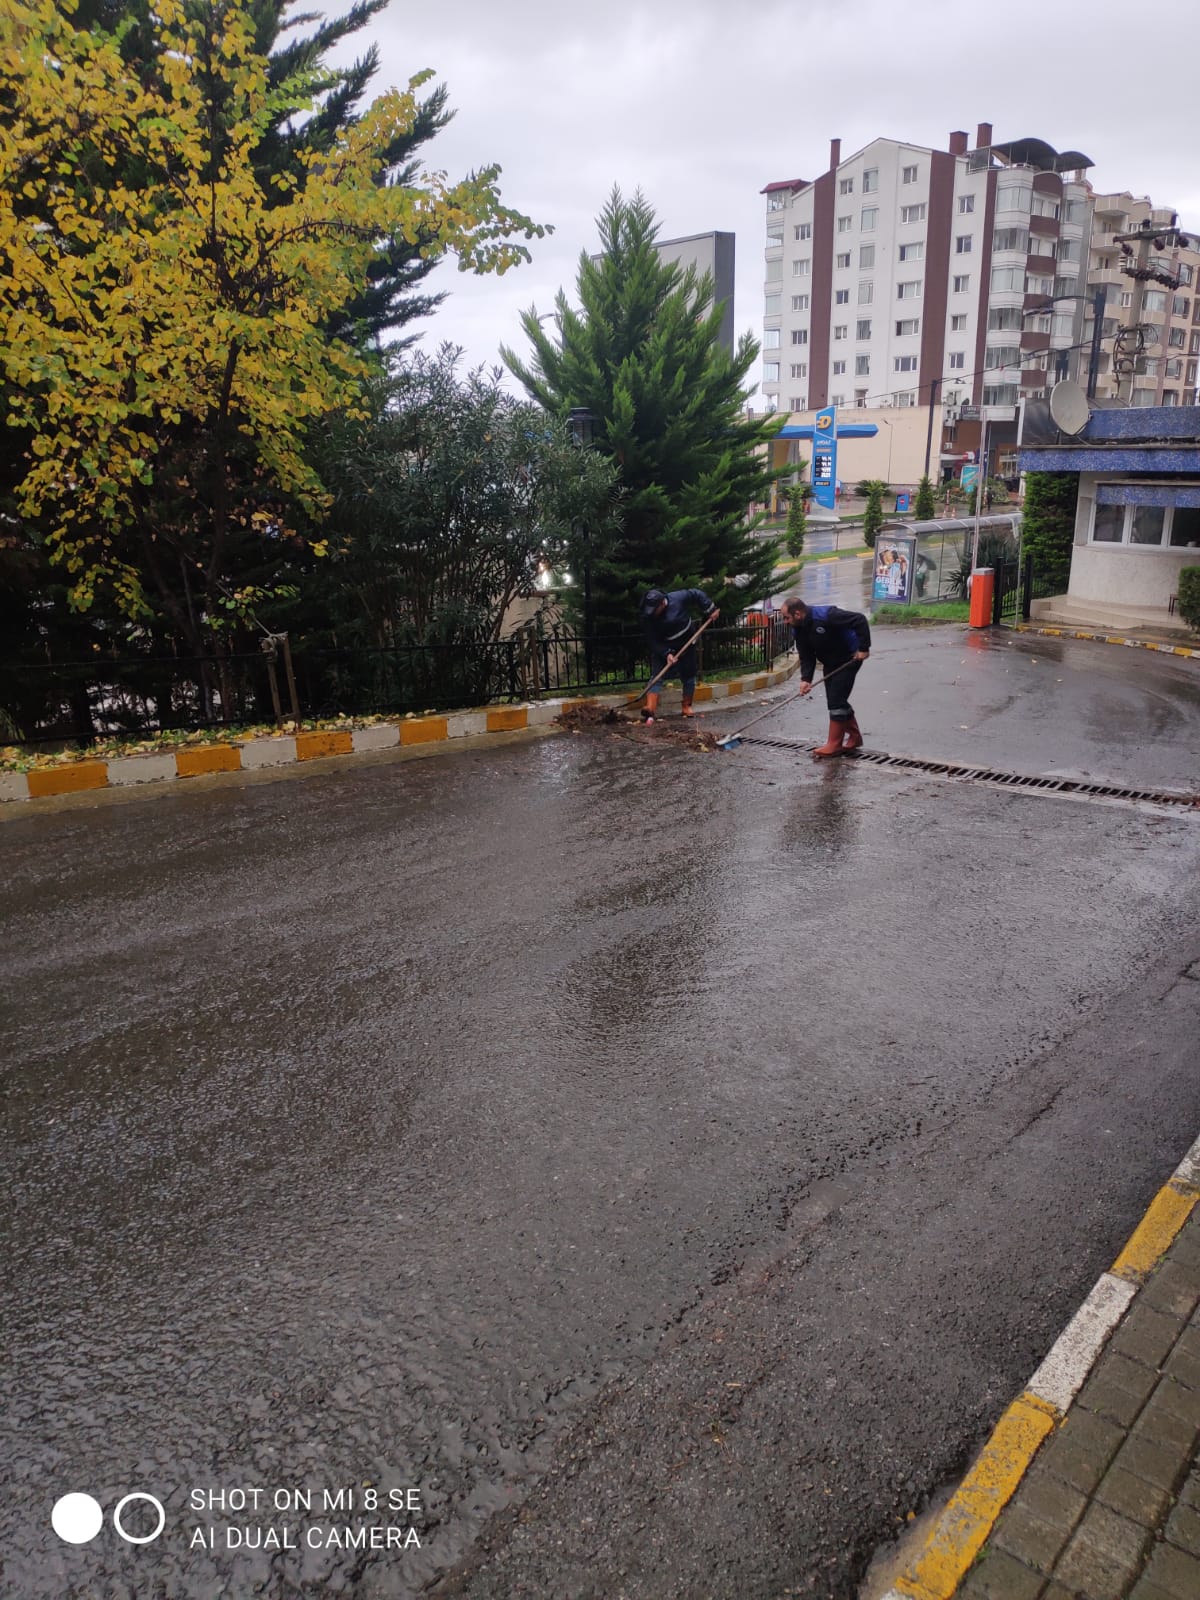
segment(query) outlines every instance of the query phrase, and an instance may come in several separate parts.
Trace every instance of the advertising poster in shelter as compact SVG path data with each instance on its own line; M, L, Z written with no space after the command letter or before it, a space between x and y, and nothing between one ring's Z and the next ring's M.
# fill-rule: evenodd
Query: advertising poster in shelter
M917 541L914 535L879 534L875 545L872 599L877 602L911 603L917 555Z

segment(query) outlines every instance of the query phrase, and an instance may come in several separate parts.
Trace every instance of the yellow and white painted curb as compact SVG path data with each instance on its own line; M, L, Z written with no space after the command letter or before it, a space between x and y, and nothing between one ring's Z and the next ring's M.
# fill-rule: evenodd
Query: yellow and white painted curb
M585 705L620 707L637 703L642 698L628 693L585 698L562 698L385 721L360 728L335 728L278 736L187 745L146 754L80 760L26 772L0 771L0 803L33 800L140 784L162 784L185 778L260 770L314 760L417 746L431 746L477 736L550 727L563 712ZM696 685L696 702L714 702L779 686L793 676L798 664L794 662L730 680Z
M1020 1395L1007 1409L975 1462L921 1548L883 1600L951 1600L1040 1448L1059 1425L1137 1292L1178 1234L1200 1198L1200 1143L1198 1139L1166 1185L1161 1189L1110 1270L1103 1274Z
M1200 660L1200 647L1195 647L1143 640L1097 631L1027 623L1013 624L1013 631L1050 637L1085 640L1142 649L1184 658Z

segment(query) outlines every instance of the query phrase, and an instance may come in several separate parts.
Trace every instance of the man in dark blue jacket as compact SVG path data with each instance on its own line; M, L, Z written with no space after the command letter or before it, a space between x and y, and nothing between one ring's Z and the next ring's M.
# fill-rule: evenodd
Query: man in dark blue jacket
M689 641L699 625L692 615L693 608L699 609L703 621L720 614L711 600L702 590L694 589L667 592L651 588L644 597L640 613L642 626L650 645L651 671L652 678L665 668L674 668L667 675L680 677L682 684L682 716L691 718L697 673L697 650ZM656 688L646 695L644 717L647 722L653 722L657 713L659 695Z
M826 744L813 751L814 760L856 750L864 743L850 700L851 688L863 661L868 658L871 644L869 623L865 615L830 605L810 606L798 597L788 597L783 608L792 628L800 660L801 696L811 692L817 660L823 665L830 725Z

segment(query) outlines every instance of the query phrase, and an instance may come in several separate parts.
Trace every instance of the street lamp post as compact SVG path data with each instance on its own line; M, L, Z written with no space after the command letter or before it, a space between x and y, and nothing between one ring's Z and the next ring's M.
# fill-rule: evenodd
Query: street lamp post
M584 557L584 641L585 671L589 683L593 681L593 631L594 633L591 581L590 534L586 524L579 524L579 530L583 535ZM596 419L593 413L586 407L576 407L569 410L567 419L574 443L580 448L590 448L594 436Z
M1088 362L1087 397L1092 400L1096 394L1103 333L1103 315L1106 302L1106 288L1100 285L1093 295L1093 330ZM1085 297L1081 293L1047 296L1041 303L1022 312L1022 321L1026 316L1043 314L1054 304L1067 301L1076 301Z

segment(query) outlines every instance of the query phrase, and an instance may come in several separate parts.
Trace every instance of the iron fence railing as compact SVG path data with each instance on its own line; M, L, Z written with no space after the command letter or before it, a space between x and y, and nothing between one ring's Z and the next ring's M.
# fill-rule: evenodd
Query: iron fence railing
M0 743L41 744L144 737L163 730L198 730L302 718L434 710L635 685L650 677L648 646L641 635L584 636L526 628L503 641L380 648L335 648L277 636L264 641L262 650L197 657L108 652L83 660L41 662L0 660ZM708 631L699 644L702 672L767 667L790 646L790 630L776 617Z

